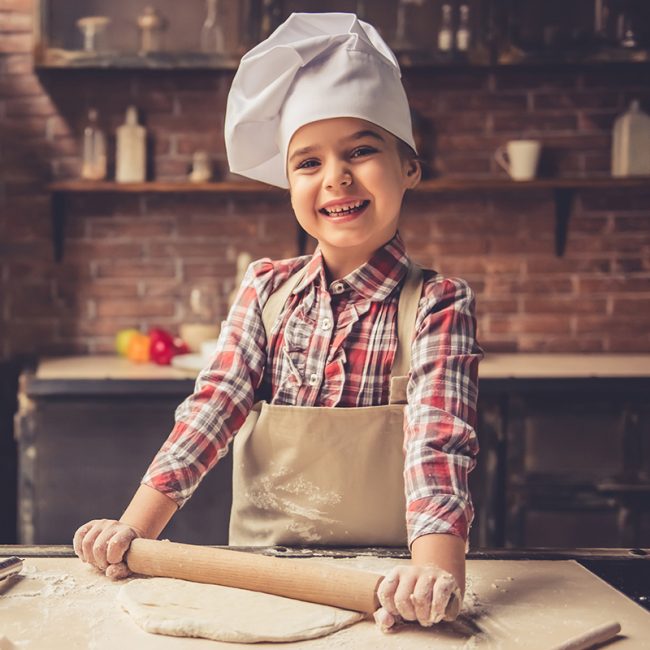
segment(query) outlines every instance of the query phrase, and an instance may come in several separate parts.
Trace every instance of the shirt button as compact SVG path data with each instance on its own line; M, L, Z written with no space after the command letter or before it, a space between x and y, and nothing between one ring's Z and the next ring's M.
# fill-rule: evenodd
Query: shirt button
M321 325L321 329L325 331L329 330L331 328L332 324L330 319L326 318L322 320Z
M333 283L331 288L333 293L336 294L342 294L345 289L344 284L340 282L336 282L334 283Z
M316 386L319 382L319 377L316 373L312 373L309 378L309 384L312 386Z

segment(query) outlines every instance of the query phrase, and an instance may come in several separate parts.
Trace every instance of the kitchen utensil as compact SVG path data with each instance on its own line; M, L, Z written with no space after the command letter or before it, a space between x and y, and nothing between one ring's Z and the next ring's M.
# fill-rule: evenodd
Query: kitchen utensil
M12 556L2 560L0 560L0 582L1 582L17 574L22 570L23 564L23 560L16 556Z
M558 646L554 646L553 650L586 650L591 647L605 643L617 635L621 630L621 625L617 622L611 622L592 629L581 635L577 636Z
M332 567L322 562L306 560L294 561L237 551L146 539L134 539L126 556L127 565L132 572L147 575L177 578L198 582L252 590L364 612L373 613L379 606L376 591L382 579L381 575L355 569Z
M126 556L127 565L132 572L146 575L177 578L198 582L246 589L373 614L379 607L377 589L384 576L356 569L333 567L322 562L307 560L294 561L238 551L153 540L134 539ZM446 610L457 613L459 606L456 597L451 597Z

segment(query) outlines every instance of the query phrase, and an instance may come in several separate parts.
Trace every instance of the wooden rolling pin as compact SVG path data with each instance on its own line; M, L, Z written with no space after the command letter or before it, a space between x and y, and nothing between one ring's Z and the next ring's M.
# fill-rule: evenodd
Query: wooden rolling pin
M177 578L197 582L252 590L361 612L372 613L380 607L376 589L383 578L380 574L349 568L334 567L323 562L314 562L307 559L289 560L238 551L146 539L134 539L126 556L126 563L132 572L145 575Z
M611 622L594 628L559 645L554 647L553 650L586 650L596 645L602 644L616 637L621 631L621 625L617 622Z

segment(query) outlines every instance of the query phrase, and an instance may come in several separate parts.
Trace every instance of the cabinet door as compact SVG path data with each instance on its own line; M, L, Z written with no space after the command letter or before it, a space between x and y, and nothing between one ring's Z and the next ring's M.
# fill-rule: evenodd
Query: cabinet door
M171 429L174 410L184 395L160 397L62 398L40 399L31 403L29 410L22 409L17 418L17 433L19 449L19 542L25 544L70 544L76 527L93 518L118 518L138 486L142 476ZM228 455L210 472L188 504L176 514L161 536L176 541L200 544L226 544L231 496L231 461Z

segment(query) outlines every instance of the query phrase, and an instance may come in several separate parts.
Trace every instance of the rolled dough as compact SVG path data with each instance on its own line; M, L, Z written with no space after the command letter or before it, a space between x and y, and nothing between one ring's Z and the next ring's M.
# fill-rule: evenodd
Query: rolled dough
M266 641L283 642L316 638L336 631L364 618L364 614L328 606L304 602L268 594L233 588L203 584L168 578L133 579L121 587L117 597L119 603L142 629L152 633L183 637L199 637L228 642L251 643Z

